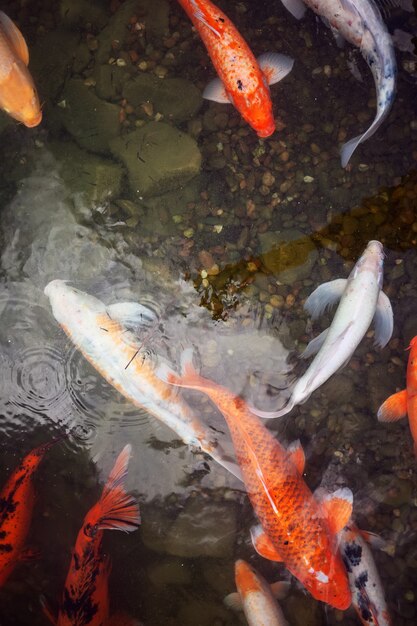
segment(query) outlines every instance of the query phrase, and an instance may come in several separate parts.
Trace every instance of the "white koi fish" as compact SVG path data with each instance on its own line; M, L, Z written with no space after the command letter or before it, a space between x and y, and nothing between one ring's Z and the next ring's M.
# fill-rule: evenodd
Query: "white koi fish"
M190 408L181 398L173 386L160 380L157 374L159 366L176 374L162 358L155 364L145 355L142 342L128 327L136 326L138 330L147 331L157 320L155 315L149 308L133 302L119 303L107 306L98 299L72 287L62 280L53 280L45 288L44 293L49 298L54 317L81 353L105 379L133 404L144 409L167 425L188 445L198 447L212 457L241 480L240 471L235 462L227 456L209 428L194 416Z
M347 279L339 279L322 284L307 298L304 307L315 319L329 307L341 299L330 327L310 342L301 356L307 358L317 353L306 372L296 382L287 405L277 412L267 412L251 409L258 416L266 418L279 417L289 412L294 406L305 402L315 390L330 378L333 374L347 363L366 333L372 321L375 321L375 345L382 348L387 344L391 337L393 329L393 315L390 301L382 290L384 253L382 243L371 240Z
M371 538L371 544L382 540L376 536L368 533L363 533L353 524L349 524L339 533L340 543L340 549L347 571L352 594L352 602L363 625L368 626L391 626L392 622L387 608L382 585L372 553L367 543L367 537Z
M269 585L262 576L251 567L248 563L243 560L237 560L235 564L235 579L238 592L229 594L224 600L226 606L234 610L243 610L249 626L289 626L281 609L278 604L276 598L281 598L285 596L288 589L289 583L283 581Z
M373 74L377 95L377 111L373 122L366 132L350 140L341 147L341 165L345 168L357 146L367 140L375 133L387 116L390 110L394 99L396 83L396 62L392 40L378 8L373 0L303 0L282 0L285 7L298 19L302 17L306 9L306 5L322 18L330 27L338 42L343 39L358 47Z

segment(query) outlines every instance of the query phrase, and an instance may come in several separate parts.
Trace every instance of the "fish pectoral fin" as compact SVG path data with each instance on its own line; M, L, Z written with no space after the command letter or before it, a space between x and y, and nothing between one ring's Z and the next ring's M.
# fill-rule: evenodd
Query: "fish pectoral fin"
M328 328L325 330L312 340L310 341L304 351L301 353L300 358L305 359L309 358L318 352L322 346L328 334L329 330Z
M223 83L219 78L215 78L207 84L203 92L202 97L205 99L220 103L230 104L231 102L229 95L227 93Z
M282 0L282 3L289 12L297 19L301 19L304 15L307 7L301 0Z
M331 31L337 45L340 49L343 49L345 45L346 41L339 31L334 27L330 26Z
M277 581L270 584L270 587L272 594L277 600L281 600L287 597L291 584L290 582L286 581Z
M377 417L380 422L394 422L404 418L407 414L407 406L408 394L406 389L391 395L380 407L377 414Z
M0 24L16 54L23 62L27 66L29 62L29 53L27 45L25 39L20 31L14 23L4 12L0 11Z
M291 70L294 64L294 59L286 55L278 53L274 53L265 53L259 56L257 60L260 67L266 78L269 85L275 84L283 79Z
M382 537L379 535L370 531L367 531L358 529L358 531L363 538L371 547L375 549L382 550L386 547L388 542Z
M250 531L252 542L255 549L259 555L269 560L281 562L283 560L281 556L278 552L276 548L273 544L260 525L252 527Z
M390 301L384 292L380 291L374 316L375 330L375 345L382 349L388 342L391 338L393 331L393 313Z
M238 592L234 592L229 594L225 597L223 601L226 607L232 610L237 612L239 611L243 611L243 605L241 597L239 593Z
M149 308L136 302L123 302L110 305L106 307L109 317L116 322L120 323L120 325L128 327L134 330L143 330L153 326L159 321L156 313Z
M304 309L310 314L313 319L317 319L328 308L332 307L342 296L346 288L347 283L347 279L338 279L324 283L315 289L305 302Z
M353 495L350 489L345 487L340 489L339 489L332 494L326 494L320 503L322 509L327 520L328 526L331 532L335 534L347 525L352 514L353 502Z
M302 446L300 440L297 439L289 445L287 449L287 453L290 459L296 467L300 475L302 475L304 471L305 467L305 454Z

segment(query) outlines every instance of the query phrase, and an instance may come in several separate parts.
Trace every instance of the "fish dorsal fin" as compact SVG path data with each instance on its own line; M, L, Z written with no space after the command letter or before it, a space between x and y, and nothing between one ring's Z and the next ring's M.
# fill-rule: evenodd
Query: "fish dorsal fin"
M391 395L380 407L377 414L378 420L381 422L394 422L404 418L407 414L407 408L408 394L406 389Z
M156 314L149 308L136 302L123 302L110 305L106 307L109 317L123 326L129 327L133 330L143 330L144 328L148 329L157 323L158 319Z
M305 4L300 0L282 0L282 3L289 12L297 19L301 19L304 15L307 8Z
M327 520L328 526L331 532L335 534L347 525L352 514L353 496L351 490L345 487L337 490L332 494L326 494L320 502L322 510Z
M300 441L301 440L297 440L293 442L288 446L287 451L289 457L296 467L300 475L302 475L304 471L305 467L305 456L303 448Z
M256 551L263 557L269 560L282 562L283 559L269 538L265 533L262 527L259 525L252 527L250 532L253 545Z
M29 62L29 53L27 45L25 40L21 32L13 22L4 12L0 11L0 25L8 39L16 54L23 62L27 66Z
M203 92L202 97L205 99L213 101L224 104L230 104L231 101L227 93L223 83L219 78L215 78L208 83Z
M286 55L277 53L265 53L259 56L257 60L260 67L266 78L269 85L275 84L283 79L291 70L294 64L294 60Z
M322 284L312 292L305 302L304 309L310 314L313 319L316 319L329 308L335 305L336 303L342 296L347 284L347 279L336 279Z

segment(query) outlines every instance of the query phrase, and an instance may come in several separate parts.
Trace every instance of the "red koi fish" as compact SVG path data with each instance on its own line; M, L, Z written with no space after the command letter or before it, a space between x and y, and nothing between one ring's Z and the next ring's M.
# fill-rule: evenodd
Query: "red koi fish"
M390 396L380 407L377 414L379 422L394 422L408 415L410 428L414 442L414 452L417 457L417 335L411 341L408 348L410 351L408 362L406 377L406 389L398 392Z
M275 130L275 123L272 111L272 104L268 85L278 82L292 70L293 60L284 55L276 53L268 53L261 55L257 61L248 45L227 16L208 0L178 0L198 31L219 76L207 86L203 94L204 98L222 103L232 103L259 136L263 138L270 136Z
M121 530L127 532L135 531L140 522L139 508L135 499L127 494L122 485L127 473L127 468L132 446L126 445L117 459L104 488L100 499L89 511L78 534L65 586L56 626L106 626L109 620L108 579L111 567L109 558L102 554L101 547L104 530Z
M230 432L249 498L262 528L251 533L256 550L266 558L283 562L288 569L308 590L315 598L343 610L351 604L351 595L346 571L337 548L336 533L345 526L350 517L352 509L352 494L348 488L341 489L319 501L315 498L302 478L305 462L304 452L298 440L286 450L256 416L251 413L246 402L225 388L199 375L192 366L192 351L186 350L183 356L182 376L178 376L167 370L166 375L160 370L168 382L179 386L198 390L208 395L225 417Z
M0 108L14 118L29 127L37 126L41 122L42 114L37 93L30 73L27 67L29 60L29 54L26 42L21 32L8 16L0 10Z
M0 494L0 588L4 584L12 572L17 562L30 556L30 552L24 549L25 541L30 527L35 497L33 477L47 450L57 442L53 441L33 449L22 461L12 474Z

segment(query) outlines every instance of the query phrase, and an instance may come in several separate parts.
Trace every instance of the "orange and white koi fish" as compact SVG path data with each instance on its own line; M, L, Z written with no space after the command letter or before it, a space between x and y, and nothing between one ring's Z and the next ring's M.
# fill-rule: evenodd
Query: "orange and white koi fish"
M268 85L277 83L291 71L294 61L285 55L274 53L265 53L256 60L248 45L228 17L209 0L178 0L198 31L205 45L219 77L211 82L202 93L204 98L222 103L232 103L259 136L263 138L270 136L275 130L275 123L272 111L272 104Z
M408 361L406 377L406 389L398 392L390 396L381 406L378 411L378 420L381 422L394 422L408 415L409 423L414 443L414 452L417 457L417 335L411 341L409 347L410 352Z
M225 388L199 375L192 366L192 351L186 350L183 356L183 369L180 377L162 368L159 373L171 384L198 390L208 395L225 417L230 431L248 495L262 528L253 532L252 537L256 550L264 557L273 560L283 561L288 570L302 583L315 598L343 610L351 604L351 595L346 572L336 544L336 533L345 526L350 517L352 508L352 494L348 488L341 489L319 501L315 498L302 478L305 462L304 452L298 440L286 450L256 416L251 413L246 402Z
M261 575L257 572L244 560L237 560L235 564L235 581L238 592L229 594L224 600L227 607L236 610L243 610L249 626L289 626L280 607L277 602L276 598L280 598L285 596L289 584L285 582L279 582L269 585Z
M104 626L108 624L109 616L108 581L110 570L110 559L102 554L102 542L104 530L118 530L129 532L136 530L140 523L139 507L135 499L127 494L122 484L126 477L129 458L131 453L131 445L126 445L117 459L104 488L100 499L89 511L78 534L66 580L57 622L57 626Z
M354 524L350 523L339 533L340 541L340 548L347 571L352 593L352 603L361 621L364 626L391 626L391 621L385 599L382 585L372 553L367 543L381 546L383 540L374 534L360 531Z
M42 114L36 89L27 66L29 62L29 53L24 37L17 27L6 14L0 10L0 108L14 118L29 127L37 126L41 122Z
M13 472L0 494L0 587L4 585L18 561L29 557L30 551L24 551L25 542L30 527L35 498L33 482L34 475L47 450L57 442L53 441L33 449Z
M174 431L186 444L197 447L208 454L240 479L240 472L235 462L228 457L210 429L193 415L192 411L171 386L161 381L157 374L158 364L154 364L146 355L142 341L127 329L133 325L139 334L149 333L149 328L157 322L155 314L148 308L133 302L119 303L108 306L96 298L71 287L61 280L54 280L48 284L44 291L50 300L54 317L84 356L102 376L132 403L153 415Z

